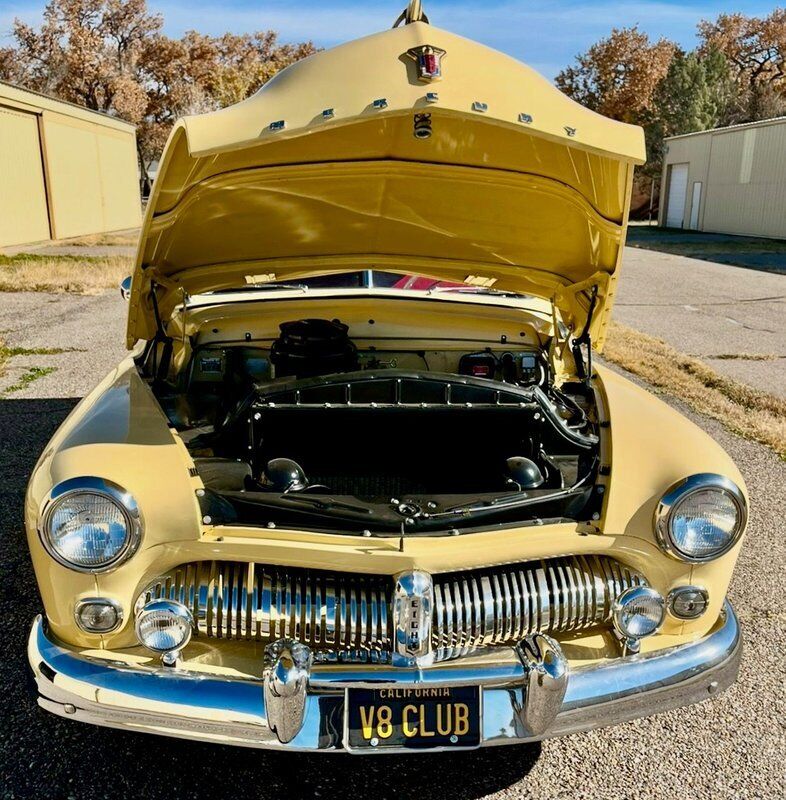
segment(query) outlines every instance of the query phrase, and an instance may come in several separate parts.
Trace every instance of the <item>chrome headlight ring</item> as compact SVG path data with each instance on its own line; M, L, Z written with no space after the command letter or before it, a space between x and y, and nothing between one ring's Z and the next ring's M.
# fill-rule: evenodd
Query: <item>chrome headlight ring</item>
M93 574L111 571L134 555L140 544L144 527L142 518L137 504L132 495L116 484L106 479L93 476L84 476L63 481L51 489L42 505L38 529L39 537L48 554L61 565L78 572ZM65 558L54 545L50 537L50 528L53 515L64 502L77 495L91 495L110 500L121 513L126 525L126 535L124 543L117 553L108 561L99 565L82 565Z
M745 529L747 521L747 503L741 490L734 482L722 475L711 473L700 473L681 480L671 486L657 505L654 525L657 541L662 550L677 560L690 563L705 563L716 559L730 550L736 545ZM713 490L721 493L732 502L736 510L737 516L734 531L725 545L709 554L701 556L692 555L681 550L675 542L672 533L672 524L682 502L690 496L708 490Z

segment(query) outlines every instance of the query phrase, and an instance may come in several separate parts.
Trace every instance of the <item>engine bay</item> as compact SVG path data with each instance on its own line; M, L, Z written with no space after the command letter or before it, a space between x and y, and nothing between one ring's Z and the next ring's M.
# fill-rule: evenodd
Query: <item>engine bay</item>
M465 350L456 345L432 350L407 349L401 341L356 344L347 325L336 319L309 318L282 322L273 341L211 342L196 346L177 380L153 385L159 402L188 448L207 491L201 499L203 515L215 523L274 527L285 526L374 534L437 532L452 533L485 525L589 518L598 460L597 422L593 394L584 383L554 385L544 352L525 343Z

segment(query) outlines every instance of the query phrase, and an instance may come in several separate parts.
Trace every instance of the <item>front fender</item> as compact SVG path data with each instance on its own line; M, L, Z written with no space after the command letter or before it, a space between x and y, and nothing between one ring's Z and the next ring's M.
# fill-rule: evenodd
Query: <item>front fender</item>
M607 368L598 367L601 389L605 402L609 425L606 430L608 447L606 455L611 467L602 521L603 534L639 538L657 547L653 522L658 501L675 482L696 473L718 473L734 481L749 500L743 477L730 457L718 443L683 415L647 391ZM732 550L711 563L694 565L672 559L675 565L683 564L680 582L696 584L706 588L710 595L710 608L698 621L684 624L684 633L703 631L720 612L742 543L742 539Z
M188 472L193 463L185 447L170 429L166 418L148 386L138 374L134 360L129 357L74 409L50 442L30 477L25 507L25 524L34 567L49 622L58 638L77 644L95 644L96 637L83 634L74 623L74 606L79 599L97 594L103 576L76 572L58 564L47 554L41 542L38 528L41 509L51 489L66 479L94 476L112 481L133 495L139 506L144 528L140 545L132 560L139 562L153 561L157 547L179 541L194 541L200 537L200 517L195 491L201 483ZM123 574L121 565L112 575Z

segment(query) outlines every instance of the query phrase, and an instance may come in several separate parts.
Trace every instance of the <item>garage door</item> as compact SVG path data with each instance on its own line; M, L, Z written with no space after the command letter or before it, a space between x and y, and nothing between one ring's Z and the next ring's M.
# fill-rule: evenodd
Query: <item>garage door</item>
M684 217L686 202L688 179L688 164L672 164L670 168L669 188L668 193L666 227L682 228L684 224Z
M38 119L36 115L0 107L0 246L30 243L49 239L50 235L45 187L39 139Z

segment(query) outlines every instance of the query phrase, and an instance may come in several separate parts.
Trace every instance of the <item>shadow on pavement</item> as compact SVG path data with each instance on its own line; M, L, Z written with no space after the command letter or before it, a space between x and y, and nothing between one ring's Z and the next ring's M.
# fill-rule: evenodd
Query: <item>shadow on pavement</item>
M644 225L633 225L628 228L626 246L657 251L703 260L768 272L786 274L786 241L782 240L664 228Z
M540 745L523 745L460 753L359 758L346 755L277 754L251 749L218 746L100 728L62 720L40 710L36 705L27 669L26 638L32 618L42 609L23 531L23 501L28 477L49 439L77 402L70 399L31 400L0 400L0 577L5 645L2 659L3 717L0 727L0 782L3 798L117 798L140 796L145 800L202 797L212 800L287 797L348 797L474 800L503 789L527 776L540 755Z

